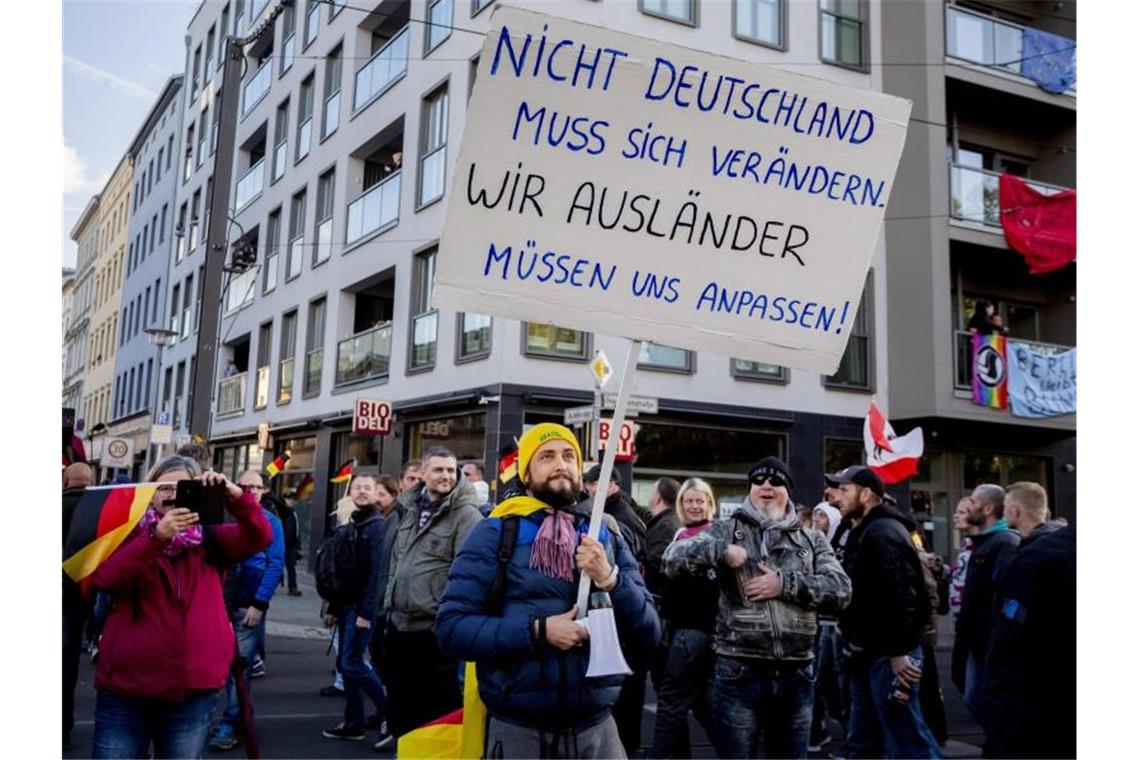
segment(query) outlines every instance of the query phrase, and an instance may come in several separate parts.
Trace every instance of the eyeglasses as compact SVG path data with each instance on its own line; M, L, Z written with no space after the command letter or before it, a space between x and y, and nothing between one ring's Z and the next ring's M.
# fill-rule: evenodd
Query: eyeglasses
M257 491L264 491L268 490L264 487L259 485L246 485L244 484L239 486L244 492Z
M786 487L786 483L782 478L777 475L769 475L761 474L754 477L751 481L752 485L761 486L769 482L774 488Z

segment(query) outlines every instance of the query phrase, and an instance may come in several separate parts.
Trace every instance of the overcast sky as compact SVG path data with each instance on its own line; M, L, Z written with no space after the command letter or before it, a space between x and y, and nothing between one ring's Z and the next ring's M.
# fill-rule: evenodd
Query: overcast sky
M91 196L99 192L124 153L169 76L183 71L186 27L200 0L63 0L63 55L60 68L63 87L64 188L63 205L63 265L75 265L76 247L68 234Z

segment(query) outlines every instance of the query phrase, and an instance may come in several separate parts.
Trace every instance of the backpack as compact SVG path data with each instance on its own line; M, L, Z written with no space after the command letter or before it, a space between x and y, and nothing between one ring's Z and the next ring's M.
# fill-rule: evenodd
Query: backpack
M358 522L351 520L335 529L332 535L325 538L317 548L315 567L316 590L320 597L332 603L342 603L346 601L349 591L365 576L368 569L361 564L358 551L359 536L362 529L367 525L382 518L378 514Z

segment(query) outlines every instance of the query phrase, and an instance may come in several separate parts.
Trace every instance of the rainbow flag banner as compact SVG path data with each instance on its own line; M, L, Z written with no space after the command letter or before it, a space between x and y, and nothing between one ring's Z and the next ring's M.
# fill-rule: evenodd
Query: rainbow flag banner
M86 592L92 575L101 563L113 553L139 522L150 504L158 483L88 487L75 506L64 551L63 571Z
M1006 337L999 334L982 335L974 334L972 344L972 397L975 404L986 407L1002 410L1008 409L1008 391L1007 387L1008 371L1006 356Z
M409 732L399 738L397 745L397 759L402 760L440 759L453 760L464 758L476 760L484 755L486 709L478 695L475 663L469 661L465 666L464 693L464 707Z

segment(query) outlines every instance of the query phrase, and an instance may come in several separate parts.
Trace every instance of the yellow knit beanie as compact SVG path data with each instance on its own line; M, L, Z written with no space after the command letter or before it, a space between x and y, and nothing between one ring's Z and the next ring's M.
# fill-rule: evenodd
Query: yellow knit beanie
M530 460L536 451L544 444L552 440L560 439L569 443L573 448L576 455L580 470L582 459L581 450L577 439L571 430L562 425L554 423L540 423L526 431L521 437L519 441L518 474L521 482L526 483L528 479L528 469Z

